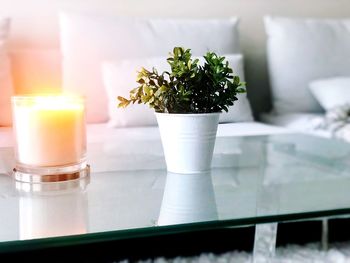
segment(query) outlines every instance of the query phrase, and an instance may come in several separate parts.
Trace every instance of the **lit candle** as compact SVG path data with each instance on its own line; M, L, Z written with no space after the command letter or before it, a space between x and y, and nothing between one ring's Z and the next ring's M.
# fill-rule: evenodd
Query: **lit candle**
M29 169L46 168L53 168L57 170L61 167L67 167L85 163L86 147L85 116L85 110L83 98L78 97L58 95L56 96L51 95L49 96L16 96L12 98L14 131L16 140L16 168L25 172L33 172Z

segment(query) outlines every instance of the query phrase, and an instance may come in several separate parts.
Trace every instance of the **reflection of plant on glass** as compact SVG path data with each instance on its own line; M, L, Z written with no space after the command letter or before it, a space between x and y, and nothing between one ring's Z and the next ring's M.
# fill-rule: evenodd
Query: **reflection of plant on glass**
M188 174L185 176L179 176L179 174L167 172L167 175L160 212L157 225L167 225L200 222L218 220L218 215L217 208L211 174L211 172L207 172L192 174Z
M229 106L232 106L237 99L237 94L246 92L238 76L233 75L233 71L224 57L221 57L212 52L208 52L204 57L204 65L199 65L199 59L193 59L190 49L185 49L181 47L175 47L167 60L171 68L170 72L166 71L159 73L154 67L151 71L144 68L141 69L137 76L138 87L130 91L130 95L129 99L119 96L119 107L127 107L130 103L147 104L157 112L166 113L207 113L227 111Z

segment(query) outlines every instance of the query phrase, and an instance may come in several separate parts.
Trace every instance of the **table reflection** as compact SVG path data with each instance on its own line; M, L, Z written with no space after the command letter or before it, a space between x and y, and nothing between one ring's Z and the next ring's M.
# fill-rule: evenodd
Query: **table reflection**
M200 173L196 174L177 174L168 172L167 175L165 188L158 220L158 225L166 225L186 223L207 221L216 220L218 219L218 215L213 186L211 172Z
M87 233L87 225L88 203L86 190L90 177L79 180L45 184L32 184L16 182L16 189L20 192L19 201L19 234L21 240L48 237L72 235Z

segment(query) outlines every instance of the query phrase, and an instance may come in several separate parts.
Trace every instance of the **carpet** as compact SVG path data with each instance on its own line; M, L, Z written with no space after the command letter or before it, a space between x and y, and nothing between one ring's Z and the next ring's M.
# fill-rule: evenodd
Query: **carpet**
M297 263L301 262L314 263L350 263L350 241L345 243L330 244L328 251L320 251L320 243L311 243L304 246L296 245L289 245L285 247L279 247L277 248L275 257L272 262L275 263ZM185 258L180 257L169 259L164 258L150 259L139 261L139 263L205 263L248 263L252 263L252 253L234 251L218 255L210 253L205 253L198 256ZM125 259L122 263L129 263Z

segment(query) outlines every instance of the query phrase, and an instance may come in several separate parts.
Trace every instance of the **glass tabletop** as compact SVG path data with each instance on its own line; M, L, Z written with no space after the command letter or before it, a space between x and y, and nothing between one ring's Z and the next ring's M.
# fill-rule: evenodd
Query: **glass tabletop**
M130 238L230 226L243 226L252 224L284 221L350 214L350 144L339 141L297 134L281 135L238 137L217 137L211 171L200 174L179 174L167 173L161 144L159 140L153 138L140 140L132 139L116 139L107 143L96 143L88 145L88 161L91 166L91 174L89 178L69 182L40 184L28 184L16 182L8 175L13 167L13 148L0 148L0 252L34 249L56 245L68 245Z

